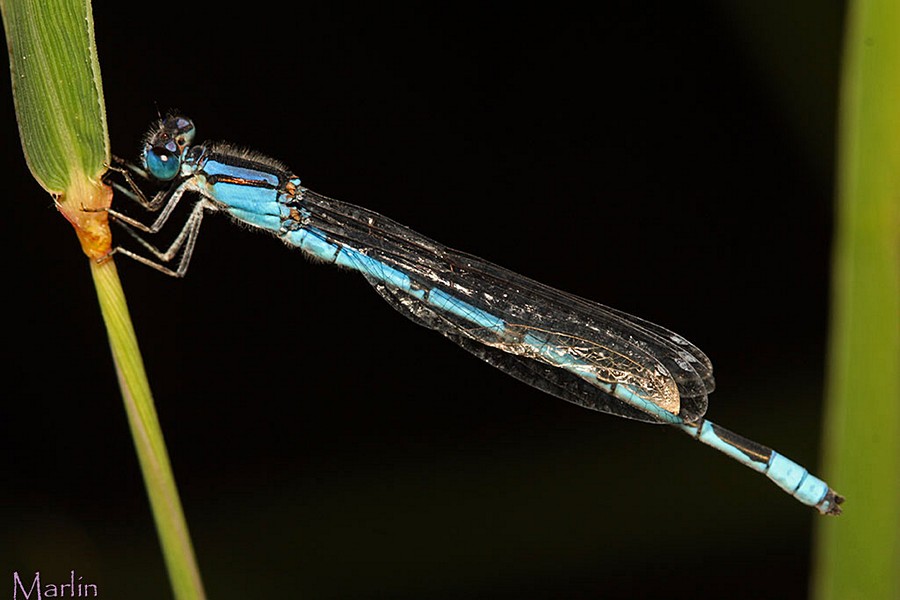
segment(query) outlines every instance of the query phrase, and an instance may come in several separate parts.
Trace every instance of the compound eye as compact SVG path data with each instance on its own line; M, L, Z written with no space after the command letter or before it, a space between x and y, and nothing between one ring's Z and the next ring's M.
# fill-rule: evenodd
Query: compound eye
M162 181L168 181L173 179L180 171L181 161L178 154L160 146L148 148L145 153L144 160L145 166L148 172L155 178Z

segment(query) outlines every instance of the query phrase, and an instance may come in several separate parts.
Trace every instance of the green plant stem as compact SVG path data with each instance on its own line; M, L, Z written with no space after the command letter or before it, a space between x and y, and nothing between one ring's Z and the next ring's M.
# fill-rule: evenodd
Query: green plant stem
M59 212L72 224L89 262L108 336L129 422L175 597L181 600L197 600L205 597L192 547L146 375L114 262L108 256L112 243L105 210L110 206L113 191L100 180L110 158L99 64L95 45L89 0L0 0L8 47L16 113L25 159L36 181L54 196Z
M110 260L100 264L92 263L91 269L109 339L131 431L139 459L175 596L179 599L195 599L205 597L190 538L162 434L122 289L114 263Z
M900 599L900 4L895 0L857 0L848 6L840 105L838 192L833 270L833 303L826 428L825 469L829 479L847 496L844 515L839 519L818 521L819 541L814 589L817 599Z

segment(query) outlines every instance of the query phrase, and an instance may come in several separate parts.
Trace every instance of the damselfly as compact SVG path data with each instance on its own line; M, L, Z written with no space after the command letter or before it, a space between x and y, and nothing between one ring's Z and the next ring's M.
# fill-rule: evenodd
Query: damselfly
M193 144L195 130L192 120L172 114L155 125L146 137L140 166L128 167L147 179L172 183L149 200L123 168L132 192L120 188L159 216L149 226L115 211L109 212L152 255L152 259L120 247L113 250L175 277L185 275L205 212L225 212L235 220L266 231L313 258L359 272L390 305L417 324L436 331L493 366L542 391L587 408L650 423L671 425L768 477L800 502L817 508L822 514L840 514L843 498L800 465L774 451L706 420L707 397L714 389L712 365L704 353L682 337L658 325L544 285L472 255L453 250L375 212L318 194L300 185L300 180L279 162L223 143ZM160 250L135 231L157 234L186 192L197 198L183 228L167 250Z

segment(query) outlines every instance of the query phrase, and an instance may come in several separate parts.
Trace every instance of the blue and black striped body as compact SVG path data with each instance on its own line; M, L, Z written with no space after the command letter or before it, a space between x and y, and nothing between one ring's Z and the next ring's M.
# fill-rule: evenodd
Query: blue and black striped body
M225 212L242 223L265 230L315 259L359 272L390 305L416 323L436 331L497 368L545 392L587 408L647 422L672 425L767 476L800 501L828 514L839 513L840 496L802 467L769 449L704 420L708 394L714 390L712 366L705 354L682 337L652 323L546 286L479 258L448 248L371 210L322 196L301 186L298 178L276 161L217 142L192 146L193 124L182 117L168 117L148 137L143 161L148 172L159 179L173 181L169 194L175 201L185 192L199 193L206 209Z

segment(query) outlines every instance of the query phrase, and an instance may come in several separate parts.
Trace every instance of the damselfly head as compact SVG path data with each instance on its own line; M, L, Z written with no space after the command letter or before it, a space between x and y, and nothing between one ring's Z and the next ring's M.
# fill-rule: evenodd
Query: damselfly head
M174 179L180 171L182 161L187 150L193 141L195 133L194 123L188 118L178 115L168 115L159 122L148 134L145 140L142 156L142 161L148 173L158 180L167 181Z

